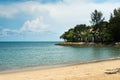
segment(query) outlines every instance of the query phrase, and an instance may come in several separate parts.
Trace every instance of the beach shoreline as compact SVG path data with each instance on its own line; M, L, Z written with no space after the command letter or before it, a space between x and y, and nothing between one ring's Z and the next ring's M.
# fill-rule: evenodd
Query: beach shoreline
M111 69L120 68L120 59L118 58L114 59L112 59L100 61L91 62L78 64L74 64L70 65L57 67L44 69L29 70L25 71L17 72L8 73L0 74L0 80L92 80L90 79L95 80L101 80L101 76L102 76L102 80L114 80L112 79L119 80L120 78L120 74L113 74L111 75L105 74L105 72L107 69Z
M120 47L120 42L61 42L54 45L67 46L115 46L118 47L116 46Z
M15 73L18 72L30 71L35 70L41 70L45 69L43 70L47 69L51 69L56 68L65 67L77 65L89 64L93 63L97 63L106 61L119 60L120 60L120 57L115 57L117 58L111 58L103 59L95 60L87 61L72 63L68 63L58 64L60 65L56 64L43 66L31 66L20 68L13 68L8 70L4 70L0 71L0 74Z

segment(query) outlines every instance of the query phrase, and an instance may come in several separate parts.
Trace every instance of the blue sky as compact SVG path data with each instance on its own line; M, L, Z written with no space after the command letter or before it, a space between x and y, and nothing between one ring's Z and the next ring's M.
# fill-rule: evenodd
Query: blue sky
M90 13L96 9L103 12L103 13L106 18L107 21L109 18L110 13L112 12L114 8L119 8L120 2L119 0L0 0L0 41L58 41L60 40L59 37L62 33L70 28L74 27L77 24L86 24L90 25L89 20L90 22Z

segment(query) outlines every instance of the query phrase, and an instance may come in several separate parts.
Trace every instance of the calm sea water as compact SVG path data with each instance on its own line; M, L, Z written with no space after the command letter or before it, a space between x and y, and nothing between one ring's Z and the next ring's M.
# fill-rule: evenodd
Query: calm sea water
M115 58L120 57L120 47L86 47L75 47L61 46L53 45L57 43L58 42L0 42L0 72L19 70L33 68L45 68L51 66L57 66L66 64L70 64L83 62L97 60L107 59L111 58Z

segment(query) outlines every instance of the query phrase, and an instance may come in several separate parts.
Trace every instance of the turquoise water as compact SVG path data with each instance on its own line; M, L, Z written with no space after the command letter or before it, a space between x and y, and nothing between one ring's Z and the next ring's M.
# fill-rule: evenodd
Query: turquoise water
M19 70L31 68L43 68L56 65L61 65L68 64L79 63L88 61L99 60L105 59L114 58L120 57L120 47L89 47L75 47L61 46L53 45L57 43L58 42L0 42L0 72L9 71Z

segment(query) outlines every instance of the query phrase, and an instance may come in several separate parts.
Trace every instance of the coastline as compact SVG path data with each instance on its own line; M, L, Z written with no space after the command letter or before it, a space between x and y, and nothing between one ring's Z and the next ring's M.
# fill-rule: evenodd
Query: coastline
M120 60L120 57L115 57L117 58L112 58L102 59L96 60L86 61L74 63L69 63L65 64L67 63L63 64L58 64L60 65L56 64L52 65L40 66L31 66L19 68L14 68L7 70L0 71L0 74L6 74L11 73L22 72L26 71L37 70L50 69L64 67L78 65L89 64L102 62L106 61L119 60Z
M101 76L102 76L102 80L114 80L112 79L119 80L120 78L120 74L115 74L109 75L105 74L105 72L107 69L111 69L120 68L119 62L120 64L120 58L115 58L117 59L111 59L107 60L97 61L85 63L69 65L65 66L52 68L44 69L40 69L32 70L17 72L8 73L0 74L0 80L91 80L91 77L94 80L101 80Z
M105 43L97 42L99 43L91 42L61 42L54 45L67 46L120 46L120 42L103 42Z

